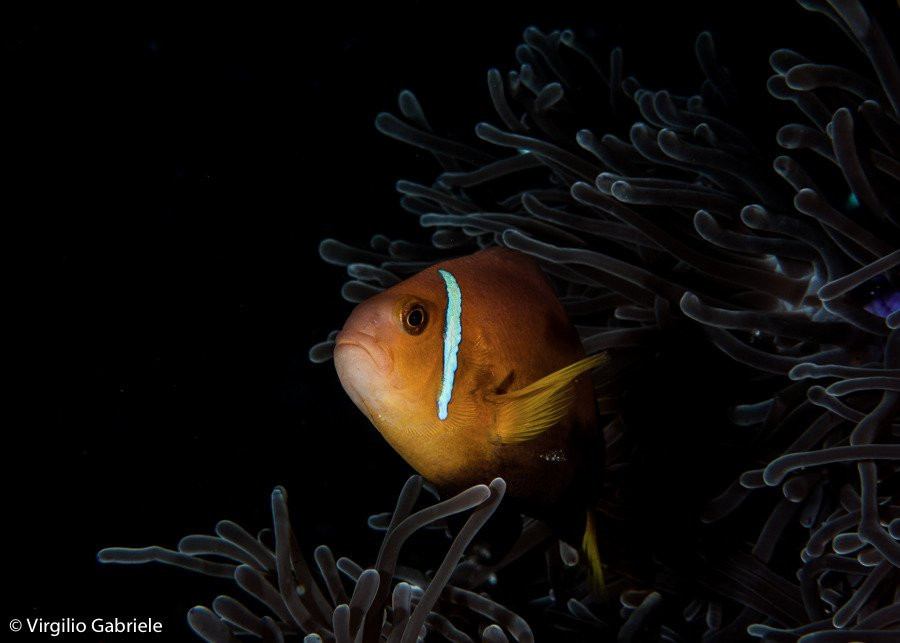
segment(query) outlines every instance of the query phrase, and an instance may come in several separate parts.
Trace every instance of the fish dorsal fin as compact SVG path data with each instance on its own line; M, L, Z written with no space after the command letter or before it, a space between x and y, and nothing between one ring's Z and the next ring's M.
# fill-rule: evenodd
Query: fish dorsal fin
M561 420L569 410L574 400L575 392L573 380L581 374L603 364L608 360L604 353L587 357L547 375L523 388L506 394L492 396L492 400L500 405L498 412L498 436L502 444L513 444L531 440Z

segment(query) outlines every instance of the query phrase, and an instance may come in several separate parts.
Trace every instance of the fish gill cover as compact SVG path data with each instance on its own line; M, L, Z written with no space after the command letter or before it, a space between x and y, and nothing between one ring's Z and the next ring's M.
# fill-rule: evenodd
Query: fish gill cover
M517 540L498 561L476 534L501 502L505 483L499 480L414 512L422 481L414 476L403 489L393 513L371 518L371 526L387 530L379 556L366 568L325 548L314 550L318 578L294 539L283 488L272 495L273 528L254 537L232 522L218 523L215 536L188 536L177 550L105 548L99 560L124 563L158 561L230 578L267 608L225 596L190 612L189 623L204 639L223 642L249 634L266 639L413 641L421 634L455 640L621 640L892 640L900 626L900 509L897 497L900 424L900 304L900 73L893 48L897 40L895 10L851 1L805 2L810 31L830 19L860 54L845 62L823 64L787 48L771 52L768 94L794 105L793 118L773 133L782 151L773 159L753 133L753 119L709 32L696 36L695 55L705 80L693 96L645 87L628 72L627 52L594 53L605 43L585 42L576 31L525 30L513 71L489 70L486 87L497 114L475 126L476 144L449 139L434 129L412 91L399 94L399 114L380 113L375 126L382 132L434 157L441 171L432 182L399 181L401 204L429 234L424 243L376 235L365 249L326 239L321 257L348 270L343 297L357 303L441 259L499 244L534 256L552 278L588 352L607 351L620 368L622 411L605 416L605 464L599 538L612 603L593 598L573 549L530 520ZM397 565L400 547L414 530L471 510L464 526L448 520L447 552L431 572ZM309 351L314 362L329 360L330 339ZM728 421L720 421L714 410L728 406Z

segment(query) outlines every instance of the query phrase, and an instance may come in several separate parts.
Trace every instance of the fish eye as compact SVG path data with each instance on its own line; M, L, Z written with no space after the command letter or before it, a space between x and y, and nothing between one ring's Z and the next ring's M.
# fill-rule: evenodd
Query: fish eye
M421 333L427 325L428 317L425 306L420 303L413 303L406 308L402 314L402 321L404 330L409 334L413 335L417 335Z

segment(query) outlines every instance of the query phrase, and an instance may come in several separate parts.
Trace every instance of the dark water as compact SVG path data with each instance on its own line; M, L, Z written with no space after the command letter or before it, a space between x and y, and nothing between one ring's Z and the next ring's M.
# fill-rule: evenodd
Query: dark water
M233 586L158 566L100 566L94 556L102 546L174 545L183 534L210 531L217 520L227 517L253 530L269 525L269 493L276 483L288 487L294 522L305 547L327 542L338 553L369 562L378 541L364 526L367 514L388 510L408 470L344 396L331 366L309 364L307 349L341 324L351 308L339 295L343 272L318 260L317 243L325 236L362 244L374 231L413 237L413 218L399 209L393 183L400 178L426 179L436 172L431 159L376 133L372 121L378 111L395 109L398 90L414 89L436 128L471 141L473 123L493 117L484 80L489 66L509 69L524 27L564 28L595 38L597 52L623 44L626 69L649 86L693 91L702 76L691 54L696 33L710 28L763 132L783 107L765 93L768 51L787 45L827 60L832 26L786 2L606 7L599 2L576 9L552 3L485 13L480 5L404 3L398 9L355 9L338 3L300 12L95 14L63 13L10 18L2 25L3 154L7 162L5 224L7 308L15 329L7 333L13 413L5 424L4 502L5 620L32 618L150 617L163 621L166 641L190 637L183 614ZM806 28L813 21L819 29L811 39Z

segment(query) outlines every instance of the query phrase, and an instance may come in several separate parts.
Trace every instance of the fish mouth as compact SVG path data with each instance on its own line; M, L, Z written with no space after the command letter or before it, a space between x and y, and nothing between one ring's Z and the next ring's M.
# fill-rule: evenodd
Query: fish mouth
M386 375L390 370L392 361L386 351L379 344L374 336L360 331L344 329L338 333L335 339L334 355L336 359L341 359L338 353L345 353L349 350L354 352L363 351L369 358L379 372Z
M334 360L338 376L345 391L353 402L366 416L370 421L375 422L375 415L370 405L375 391L382 387L391 367L392 361L386 350L380 346L374 336L358 331L344 329L335 337Z

